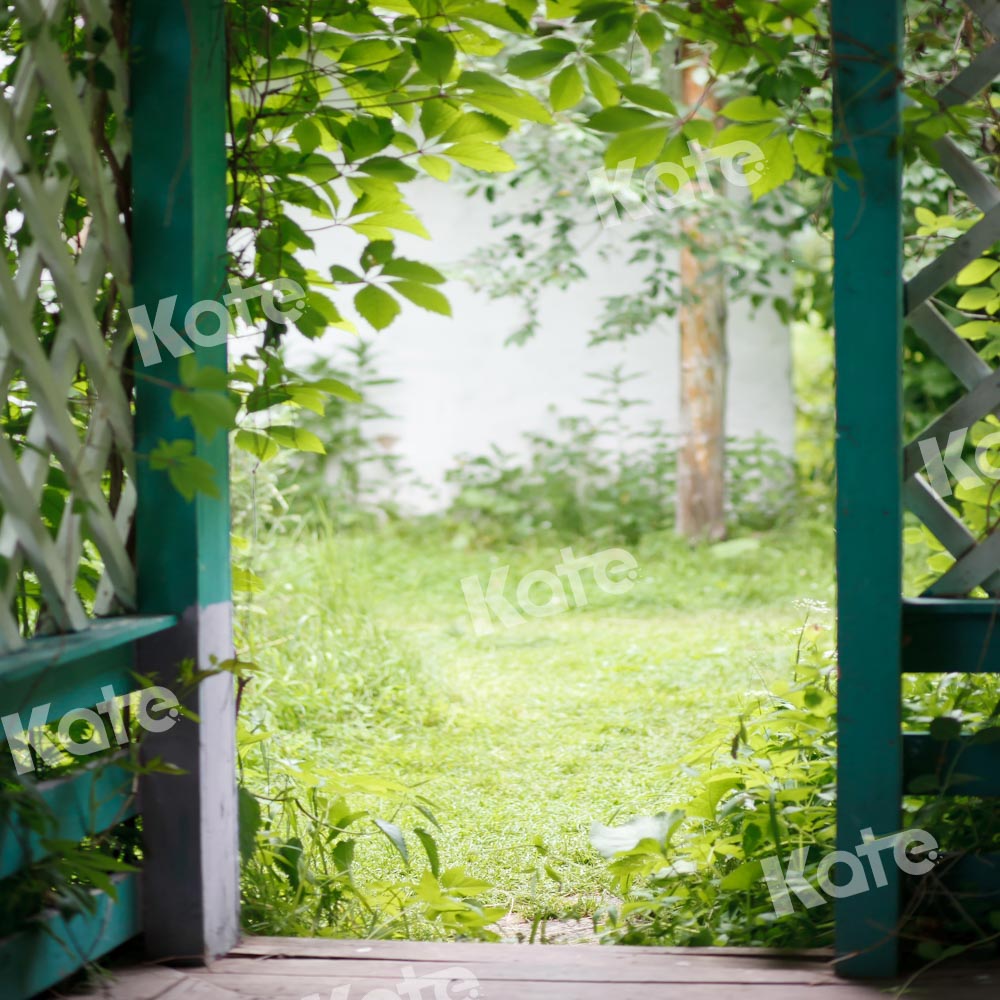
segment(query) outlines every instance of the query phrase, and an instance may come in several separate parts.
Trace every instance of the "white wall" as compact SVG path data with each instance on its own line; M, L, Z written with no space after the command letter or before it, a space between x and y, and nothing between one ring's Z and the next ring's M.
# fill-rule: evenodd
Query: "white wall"
M661 331L636 336L620 344L587 347L588 333L600 311L601 296L639 289L641 273L628 267L623 249L620 264L614 267L592 255L581 258L592 279L562 292L553 288L542 295L539 335L521 347L503 343L520 324L520 305L515 301L493 300L455 279L442 286L453 307L452 319L405 304L401 317L375 338L380 374L402 380L384 391L378 401L399 418L383 430L399 439L395 446L421 479L439 488L459 453L482 453L491 442L511 451L519 450L523 432L554 430L553 406L563 415L579 414L598 386L585 375L621 363L628 372L643 371L646 377L631 384L631 395L650 400L651 405L632 410L637 425L656 417L672 431L678 427L678 340L675 320L667 320ZM727 417L730 434L744 437L760 432L774 439L785 452L792 452L794 423L789 332L768 307L751 319L747 305L737 302L729 312L730 377ZM458 189L427 180L408 185L407 198L432 235L432 241L406 236L397 239L398 253L432 263L445 271L480 245L497 240L489 222L499 206L464 197ZM354 266L363 242L339 229L313 234L317 244L316 265L324 272L333 262ZM291 344L293 361L321 352L336 357L339 345L349 342L352 335L335 330L317 345L294 339ZM628 220L605 234L620 245L627 236ZM419 508L430 506L427 498L416 494L403 498Z

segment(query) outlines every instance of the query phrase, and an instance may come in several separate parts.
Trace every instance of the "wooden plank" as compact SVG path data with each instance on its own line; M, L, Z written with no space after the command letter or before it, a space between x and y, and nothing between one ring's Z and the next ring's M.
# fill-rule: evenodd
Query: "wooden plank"
M54 828L44 834L45 838L78 841L89 835L101 832L137 814L137 807L133 790L135 776L117 764L104 762L86 768L68 777L38 783L36 787L56 821ZM42 836L20 824L15 826L9 816L6 823L0 826L0 879L6 878L28 864L46 855Z
M945 742L935 740L926 734L907 733L904 737L904 779L908 790L916 777L935 776L941 784L939 788L921 793L937 795L943 794L981 796L1000 796L1000 743L970 744L968 737Z
M903 672L926 673L960 672L971 673L1000 673L1000 601L987 600L921 597L904 600L903 606Z
M513 959L508 949L516 949L516 961L523 965L546 964L556 950L560 956L572 953L580 962L615 963L635 956L646 957L653 956L682 957L686 959L713 960L720 958L749 958L799 963L821 963L830 961L834 955L831 949L798 949L794 950L744 947L690 947L554 945L474 942L421 942L394 940L355 940L347 939L247 936L232 949L227 957L352 959L364 956L379 960L442 961L508 962Z
M135 303L155 315L159 301L175 297L176 323L182 325L189 308L203 300L216 300L225 288L226 234L226 38L223 0L147 0L134 6L131 29L133 140L133 262ZM202 682L187 703L201 723L182 718L169 732L149 736L143 749L183 768L183 776L153 774L142 782L144 825L144 929L148 955L207 958L226 952L239 932L239 875L235 767L235 714L232 676L224 673ZM139 609L146 613L177 614L179 626L154 642L141 643L137 656L141 671L155 671L167 687L185 658L204 670L232 657L227 434L219 432L209 439L195 433L189 419L178 419L171 405L172 387L181 384L178 360L163 349L160 363L148 373L134 350L136 389L136 451L147 455L162 441L191 440L194 455L212 466L220 494L214 498L200 492L190 503L173 487L166 472L140 461L137 471L138 508L135 522ZM198 366L226 371L227 344L193 345Z
M93 893L99 902L93 914L75 914L68 918L52 911L43 916L46 930L31 928L0 941L0 979L5 1000L27 1000L72 974L86 962L94 961L136 935L140 931L138 880L135 874L114 877L119 898L114 902L103 893Z
M44 698L64 685L68 675L65 665L85 659L96 659L98 654L130 646L136 640L162 631L172 626L177 619L171 615L136 615L91 621L85 629L74 633L33 638L21 649L0 659L0 702L4 707L21 705L20 693L30 688L34 699ZM81 707L95 702L75 702L74 707Z
M449 983L445 980L436 980L441 992L435 994L429 989L436 981L429 980L422 996L444 996L460 1000L644 1000L730 1000L736 995L757 1000L881 1000L886 998L885 982L864 984L832 981L819 985L769 983L747 984L737 979L715 983L678 983L660 979L643 982L622 983L614 980L590 981L585 978L544 982L528 979L501 980L480 976L477 967L464 967L479 980L475 986L465 988L467 980ZM220 989L219 997L303 1000L341 1000L388 999L399 996L403 976L358 981L336 973L334 966L328 975L316 977L269 977L265 980L249 971L242 974L216 974L210 971L190 973L190 978ZM953 982L947 988L948 1000L985 1000L997 986L989 984L964 986ZM907 996L941 999L940 986L934 985L921 989L918 984ZM167 1000L196 994L170 992L163 997Z
M901 104L902 0L833 0L831 11L835 157L853 163L857 171L838 170L834 180L834 293L837 432L837 549L839 658L837 848L852 851L863 829L883 836L899 828L901 777L900 685L902 517L901 488L902 239L901 218ZM894 868L885 887L836 901L835 943L843 975L866 976L894 974L897 960L898 877Z
M586 946L587 950L567 950L560 946L547 946L543 960L528 963L521 960L521 945L500 946L502 959L475 962L479 977L498 981L530 979L534 981L645 982L700 983L797 983L808 986L838 981L831 969L822 963L791 964L787 960L719 956L706 959L698 959L677 955L654 955L632 954L619 958L610 957L614 947ZM468 958L456 956L450 959L443 957L433 961L415 961L408 956L389 959L369 957L345 958L291 958L273 959L223 958L212 963L211 974L250 974L268 979L275 977L320 977L335 969L338 976L358 981L398 974L402 965L415 966L420 976L436 976L457 965L472 964Z

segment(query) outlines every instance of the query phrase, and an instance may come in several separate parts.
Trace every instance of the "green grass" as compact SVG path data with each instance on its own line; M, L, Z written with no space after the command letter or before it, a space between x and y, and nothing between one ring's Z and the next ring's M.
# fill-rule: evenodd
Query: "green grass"
M806 521L735 544L696 550L669 537L651 537L633 552L640 569L633 588L623 595L606 594L590 583L586 606L477 637L459 581L509 564L511 585L530 570L552 569L559 560L558 546L482 551L464 546L440 527L416 525L348 536L308 532L262 545L249 559L267 588L254 598L261 612L251 626L251 657L262 667L243 698L244 726L269 733L268 753L310 773L323 768L339 773L384 775L415 786L435 804L443 866L458 865L495 885L492 899L526 920L591 913L606 895L606 866L588 844L591 822L610 824L666 808L683 777L675 764L694 740L736 716L746 698L788 675L797 630L807 615L799 599L833 603L832 529L821 522ZM360 861L377 874L398 877L399 859L381 838L365 842ZM581 541L572 546L578 556L603 548Z

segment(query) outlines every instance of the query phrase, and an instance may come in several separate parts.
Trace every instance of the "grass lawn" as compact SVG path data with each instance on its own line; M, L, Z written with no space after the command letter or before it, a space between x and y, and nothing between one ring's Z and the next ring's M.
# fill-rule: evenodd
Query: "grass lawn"
M492 568L510 565L508 591L530 570L551 570L560 561L559 546L480 551L433 527L406 526L365 534L306 533L264 544L250 559L266 588L253 599L263 612L250 627L252 657L262 668L244 696L243 725L270 734L269 753L304 769L384 775L415 786L434 803L443 865L459 865L496 886L492 898L525 920L590 914L606 893L606 866L588 844L591 822L611 824L664 809L684 776L677 765L694 739L737 717L742 702L789 673L797 629L807 616L800 599L833 603L833 535L830 525L811 520L709 549L692 549L668 536L648 538L634 550L639 576L626 594L604 594L584 570L588 604L487 635L475 634L460 580L477 575L484 586ZM382 838L365 844L365 863L392 873L400 861ZM607 547L582 540L573 546L578 557Z

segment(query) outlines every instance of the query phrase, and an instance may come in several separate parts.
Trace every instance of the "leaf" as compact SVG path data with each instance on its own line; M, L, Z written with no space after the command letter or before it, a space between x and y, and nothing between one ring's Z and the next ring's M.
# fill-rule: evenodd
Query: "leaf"
M261 824L261 812L260 805L256 797L242 785L238 786L238 808L239 848L242 859L245 863L254 853L256 849L256 837Z
M757 96L747 96L738 98L726 104L720 111L720 115L732 121L743 122L770 122L775 120L780 113L780 108L772 102L763 100Z
M438 877L440 868L439 855L436 843L432 835L423 828L419 827L413 830L421 843L427 855L432 874L436 878Z
M516 165L514 161L507 152L492 144L484 142L460 142L451 146L446 150L446 154L457 162L474 169L490 172L506 172L515 169Z
M362 402L362 395L346 384L337 379L329 377L324 378L316 379L309 383L313 387L321 391L345 400L351 402Z
M720 883L720 889L727 891L744 891L748 889L763 877L763 869L760 860L752 860L742 864L725 876Z
M320 144L321 134L318 126L312 121L308 119L302 119L293 127L293 136L301 151L307 154L312 152Z
M422 262L414 261L403 258L394 258L383 266L381 275L402 278L427 284L439 284L445 282L445 277L435 268Z
M792 143L796 158L803 169L817 176L824 176L826 172L826 163L827 155L830 149L830 143L826 138L798 128L793 135Z
M657 158L665 143L668 129L661 127L643 129L620 133L608 146L604 155L605 165L610 169L615 169L628 161L634 161L633 166L637 168L649 165Z
M254 431L244 430L238 430L234 438L236 446L249 453L262 462L265 462L279 454L279 448L275 443L264 435Z
M956 284L961 285L977 285L984 281L1000 268L1000 262L992 258L982 257L972 262L960 271L956 278Z
M610 107L620 103L621 95L618 85L611 73L592 60L587 60L585 69L590 90L602 107Z
M401 856L405 864L409 866L409 859L407 846L401 828L397 825L393 823L379 819L374 819L373 822L387 837Z
M442 181L448 181L452 172L452 166L445 158L434 155L425 154L418 157L417 163L427 174L436 179Z
M322 442L313 432L300 428L288 426L271 426L266 428L266 434L284 448L309 453L325 454L326 450Z
M444 294L437 289L417 282L402 280L396 280L391 283L394 290L415 304L429 311L448 316L452 315L450 303Z
M150 454L150 467L154 470L165 470L173 486L190 502L198 492L218 498L220 494L216 478L215 468L208 462L193 454L194 446L192 440L180 439L169 442L160 439L158 445Z
M745 175L750 182L749 186L754 199L781 186L794 175L795 159L791 144L786 134L782 133L766 139L759 145L764 157L763 162L747 164Z
M445 34L423 26L414 35L416 61L421 70L440 83L447 78L454 64L456 55L454 43Z
M287 878L293 891L297 890L300 883L300 875L299 864L302 857L303 846L301 841L298 837L294 837L278 847L274 855L274 863Z
M622 87L622 95L634 104L675 115L677 111L675 104L668 95L661 90L643 85L632 84Z
M514 75L526 79L534 79L547 73L564 60L568 53L543 49L538 49L514 55L507 63L507 70Z
M238 405L228 394L208 389L173 390L170 397L172 411L179 418L189 417L198 434L210 441L219 430L231 430L234 426Z
M666 28L660 17L651 11L646 11L639 16L636 25L637 33L641 42L650 53L654 53L663 45L666 35Z
M956 719L950 716L941 716L933 719L930 724L929 731L931 738L936 741L942 742L946 742L957 739L960 735L961 731L961 723Z
M602 109L592 115L586 122L587 126L598 131L615 133L647 127L658 122L657 117L644 110L619 106Z
M559 111L566 110L578 104L584 94L584 87L583 80L576 65L571 64L565 67L554 77L550 86L550 102L553 110Z
M255 594L265 592L265 587L263 579L251 570L245 567L233 566L231 570L232 578L232 588L234 592Z
M979 310L984 307L996 297L996 290L991 286L974 288L962 295L957 304L958 309Z
M390 325L400 311L399 303L387 292L378 286L370 284L355 295L354 305L363 318L376 330L382 330Z

